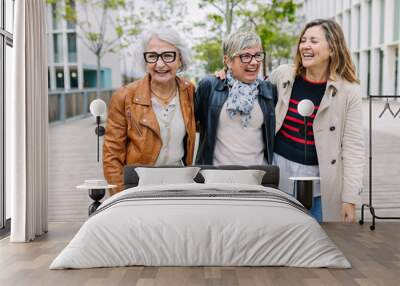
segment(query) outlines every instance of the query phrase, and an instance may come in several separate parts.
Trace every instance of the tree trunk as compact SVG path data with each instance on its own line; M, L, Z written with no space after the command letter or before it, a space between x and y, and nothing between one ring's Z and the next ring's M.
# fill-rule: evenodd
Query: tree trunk
M101 82L100 78L101 68L101 58L100 54L96 54L97 62L96 80L96 98L98 99L100 98L101 90Z
M267 63L266 65L267 57L267 53L264 51L266 51L263 42L262 44L262 49L264 52L265 53L264 58L262 62L263 72L263 76L264 80L267 75Z
M233 17L233 9L234 8L230 7L231 1L227 0L226 1L226 20L226 35L229 35L231 32Z

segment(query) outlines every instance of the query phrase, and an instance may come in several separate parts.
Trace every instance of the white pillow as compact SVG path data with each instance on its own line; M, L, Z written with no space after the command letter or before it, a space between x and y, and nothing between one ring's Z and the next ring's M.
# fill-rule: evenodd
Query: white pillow
M134 169L138 175L139 179L138 186L160 185L171 184L175 184L194 183L194 179L201 168L197 167L193 167L171 168L154 168L138 167Z
M261 185L262 180L266 172L261 170L250 170L252 169L244 170L232 170L210 169L205 170L201 170L200 172L204 178L206 183L231 183L244 184L257 185Z

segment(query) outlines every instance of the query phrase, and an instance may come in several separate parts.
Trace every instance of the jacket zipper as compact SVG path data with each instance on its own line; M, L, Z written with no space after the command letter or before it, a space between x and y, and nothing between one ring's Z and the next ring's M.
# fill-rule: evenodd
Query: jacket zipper
M129 109L127 113L129 122L131 122L132 123L133 121L133 126L134 124L135 128L137 131L140 137L142 137L143 136L141 131L140 130L140 126L139 128L137 121L132 118L130 110Z

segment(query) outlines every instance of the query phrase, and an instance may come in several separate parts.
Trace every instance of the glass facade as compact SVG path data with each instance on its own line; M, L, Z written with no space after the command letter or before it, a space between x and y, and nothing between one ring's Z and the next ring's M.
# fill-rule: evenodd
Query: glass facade
M379 49L379 92L382 96L383 92L383 69L384 57L384 53L382 49Z
M371 40L372 26L372 5L371 0L370 0L368 1L367 2L367 7L368 23L368 46L372 45L371 44Z
M394 29L393 40L396 41L400 40L400 0L395 0L394 15Z
M371 51L368 51L367 60L367 69L368 73L367 78L367 95L370 95L370 90L371 74L370 72L371 68Z
M351 32L352 28L350 16L350 12L348 11L346 12L345 13L345 17L348 28L347 31L348 47L351 47L352 45L352 36Z
M59 4L54 3L50 6L52 7L51 12L52 10L52 28L55 30L61 29L61 19L58 15L59 9Z
M76 26L75 22L71 21L67 21L67 29L73 29L73 31L76 27ZM75 0L70 0L69 3L70 6L69 7L71 10L72 11L76 9Z
M400 52L399 48L396 48L395 57L395 90L395 94L400 95L399 80L399 72L400 74L399 67L400 62L399 60L400 56Z
M385 39L385 31L384 27L385 17L385 0L380 0L380 39L380 43L383 43Z
M63 47L62 34L60 33L56 33L58 34L53 34L53 45L54 61L55 63L59 63L63 62Z
M56 69L56 88L61 88L61 89L65 87L64 82L64 70L62 69Z
M69 73L70 77L70 87L73 88L78 88L78 73L76 69L70 69Z
M11 33L13 33L13 23L14 17L13 19L14 11L14 0L6 0L5 3L5 30Z
M356 14L358 18L357 21L357 42L356 47L358 50L361 46L361 10L359 5L356 9Z
M77 49L76 42L77 44L76 37L76 33L69 33L67 34L68 52L68 61L73 63L77 62Z

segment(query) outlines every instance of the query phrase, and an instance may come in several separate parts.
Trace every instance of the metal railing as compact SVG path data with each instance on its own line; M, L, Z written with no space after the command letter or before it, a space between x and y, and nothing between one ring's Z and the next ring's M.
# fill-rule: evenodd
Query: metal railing
M72 90L68 91L62 90L48 91L48 107L49 123L60 121L64 121L67 119L71 118L85 115L90 113L89 108L90 102L96 98L96 89L95 88L91 89L77 90ZM100 97L107 105L115 89L102 89Z

